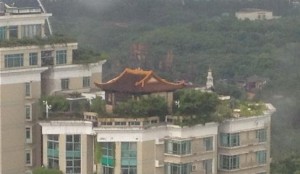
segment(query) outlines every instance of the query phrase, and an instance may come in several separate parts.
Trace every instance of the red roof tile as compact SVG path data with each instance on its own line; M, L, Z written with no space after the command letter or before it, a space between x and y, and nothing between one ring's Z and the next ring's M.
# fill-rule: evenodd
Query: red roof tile
M155 75L153 71L147 71L139 69L132 69L126 68L121 74L105 83L96 83L95 81L95 85L105 91L123 92L128 93L143 93L162 92L173 91L177 89L180 89L184 87L184 82L176 83L169 82Z

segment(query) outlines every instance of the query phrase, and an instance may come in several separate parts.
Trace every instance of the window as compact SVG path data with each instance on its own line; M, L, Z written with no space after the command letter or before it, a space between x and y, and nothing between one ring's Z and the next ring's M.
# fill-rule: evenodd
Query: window
M80 135L66 135L66 173L69 174L80 174L81 172L81 150Z
M219 144L224 147L233 147L238 146L240 145L239 134L240 133L221 133L220 137L221 141L220 139L221 143Z
M37 65L38 63L38 53L29 53L29 65L33 66L31 65Z
M90 77L83 77L83 87L90 87Z
M9 26L9 36L10 40L12 38L18 38L18 26Z
M32 105L25 105L25 116L26 120L31 120L32 118L31 111L32 113L31 106Z
M22 39L24 37L32 38L36 36L41 36L41 25L22 25L21 28L21 35Z
M136 126L140 125L140 122L138 121L133 121L129 122L130 127L131 125L134 126L135 125Z
M46 51L41 51L41 65L44 66L54 65L53 51L52 50L48 50Z
M56 64L66 64L67 63L66 50L58 50L60 51L56 51Z
M204 160L203 163L203 169L205 170L205 174L212 174L212 159L206 159L208 160Z
M30 97L31 95L31 86L30 82L26 82L25 85L25 95L26 97Z
M115 122L115 125L122 125L122 126L126 125L126 122Z
M260 130L256 130L256 137L258 140L258 142L266 142L267 140L267 134L266 129L258 129Z
M205 151L209 151L213 150L213 137L207 137L203 139L203 145L205 149Z
M114 153L115 147L115 143L111 142L103 142L102 144L101 142L102 152L101 150L102 154L101 160L102 166L113 167L114 165L115 160Z
M165 174L190 174L192 170L192 165L190 163L182 164L166 163L165 166Z
M6 34L6 27L0 27L0 40L4 40L7 39Z
M122 164L121 169L121 174L137 174L137 167L135 166L123 166Z
M69 79L61 79L61 88L62 90L66 90L69 89Z
M166 140L165 143L165 153L179 155L191 154L191 142L189 141L170 140Z
M23 54L11 54L3 56L5 57L5 68L19 67L23 66Z
M59 135L55 134L50 134L48 135L47 148L47 152L48 164L48 168L57 169L59 168Z
M25 129L25 133L26 143L31 143L32 141L32 131L31 127L26 127Z
M137 143L135 142L122 142L121 145L121 174L137 174Z
M230 156L226 155L220 155L220 168L223 169L230 170L234 169L238 169L239 167L239 156L237 155Z
M25 164L27 165L31 165L32 164L31 155L32 157L31 150L26 150L25 153Z
M266 150L261 150L263 151L257 151L256 153L257 163L260 164L266 164L266 158L267 154L266 156Z
M102 152L101 150L102 154L101 161L103 169L103 174L112 174L114 173L114 169L113 167L115 163L114 154L115 147L115 143L111 142L103 142L102 144L101 142Z
M114 174L114 168L105 166L102 166L103 170L102 174Z

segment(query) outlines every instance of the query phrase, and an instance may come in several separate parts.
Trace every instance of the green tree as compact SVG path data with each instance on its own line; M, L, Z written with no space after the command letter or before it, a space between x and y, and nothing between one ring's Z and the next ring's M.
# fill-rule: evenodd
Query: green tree
M220 95L227 95L233 97L237 99L241 99L242 98L246 96L244 95L246 95L244 90L239 88L235 85L222 82L219 82L215 84L215 92L219 94Z
M106 104L104 100L100 97L97 97L93 99L92 98L91 103L90 110L93 112L95 112L101 115L101 114L105 114L106 112L105 104Z
M212 121L212 117L213 115L216 111L217 107L220 103L218 98L216 94L215 93L211 93L201 92L197 90L185 90L180 94L179 95L179 106L177 109L178 114L182 115L191 116L195 115L197 120L206 122L208 121Z
M54 112L63 112L68 111L69 107L69 103L68 102L64 96L46 96L41 98L41 103L43 106L43 101L47 101L48 105L51 105L51 111Z
M37 167L39 168L35 168L33 171L33 174L63 174L63 172L57 169L50 169L43 167Z
M115 114L129 116L137 117L146 116L160 116L161 118L167 114L168 113L167 108L167 103L164 98L157 96L146 96L148 97L143 97L139 100L129 100L129 101L118 104L114 111Z

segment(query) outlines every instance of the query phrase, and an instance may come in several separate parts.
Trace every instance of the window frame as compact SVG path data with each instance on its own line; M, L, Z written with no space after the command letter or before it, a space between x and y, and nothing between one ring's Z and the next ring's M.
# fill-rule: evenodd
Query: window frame
M203 160L203 169L205 170L205 174L212 174L213 170L213 159L207 159ZM209 166L209 170L208 168Z
M256 137L259 143L267 142L267 130L265 129L259 129L257 130L256 131Z
M61 90L69 90L69 86L70 80L69 78L64 78L62 79L61 80Z
M30 104L26 104L25 107L25 117L26 121L31 121L32 119L32 105Z
M81 167L82 169L81 162L81 151L82 153L81 146L82 148L81 141L81 135L79 134L67 134L66 137L66 148L65 146L66 154L66 174L81 174ZM79 157L74 154L79 154ZM71 156L67 155L69 154L73 155ZM71 147L71 149L67 149L70 147Z
M41 36L41 24L33 24L29 25L22 25L21 28L21 38L32 38L37 36Z
M0 40L6 40L7 38L7 33L6 35L7 31L7 27L3 26L1 27L0 28Z
M19 30L17 25L11 25L13 26L9 26L8 29L9 39L16 38L14 39L18 39L18 30Z
M34 66L38 65L38 53L36 52L33 52L29 53L29 64L30 66Z
M114 174L114 168L109 166L102 166L102 174Z
M239 169L240 167L240 160L239 155L226 155L220 154L219 159L220 157L219 161L220 159L220 163L219 165L220 169L225 170L232 170Z
M56 65L62 65L67 64L67 50L57 50L56 53Z
M203 138L203 144L205 151L212 151L214 147L213 139L212 135L211 137L207 137Z
M20 53L21 54L8 54L4 55L4 67L7 68L12 68L23 67L24 65L24 54Z
M25 139L26 143L32 143L32 127L30 126L26 126L25 129Z
M265 150L259 150L261 151L256 151L256 160L258 165L263 165L267 163L267 151Z
M31 89L31 83L29 82L25 82L25 97L31 97L31 92L32 94Z
M82 80L83 80L82 83L83 88L87 88L90 87L90 79L91 81L90 76L84 76Z
M58 169L59 167L59 136L61 135L57 134L48 134L47 137L47 155L48 163L48 167L52 169ZM57 150L57 156L54 151L54 150ZM49 150L53 151L52 152L50 155L49 151L50 152ZM53 165L56 164L57 164L57 166Z
M137 167L137 157L138 153L137 148L137 142L121 142L121 167L129 167L127 166L133 167Z
M235 147L240 146L240 137L239 133L220 133L220 146L223 147Z
M167 163L169 162L165 163L165 174L188 174L192 172L192 163L183 163L179 164L175 163Z
M25 151L25 165L28 166L32 166L32 150L28 149L26 150ZM27 158L28 156L26 155L29 155L29 163Z
M191 155L192 151L191 144L191 140L174 140L169 139L165 140L165 152L166 154L177 155Z

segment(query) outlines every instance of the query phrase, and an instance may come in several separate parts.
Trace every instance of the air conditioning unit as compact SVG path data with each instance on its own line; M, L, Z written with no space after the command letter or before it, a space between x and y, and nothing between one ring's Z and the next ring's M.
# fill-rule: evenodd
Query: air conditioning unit
M165 165L161 164L159 160L155 160L155 167L163 167Z

